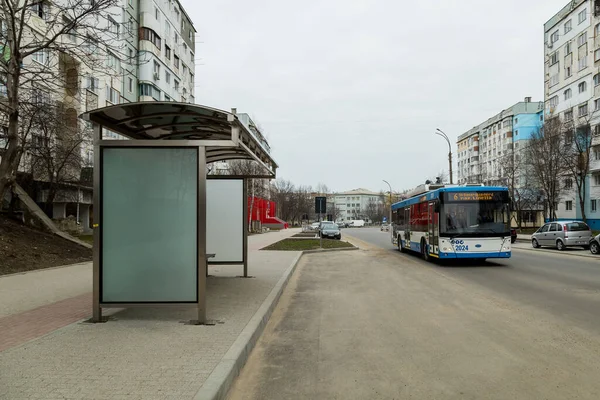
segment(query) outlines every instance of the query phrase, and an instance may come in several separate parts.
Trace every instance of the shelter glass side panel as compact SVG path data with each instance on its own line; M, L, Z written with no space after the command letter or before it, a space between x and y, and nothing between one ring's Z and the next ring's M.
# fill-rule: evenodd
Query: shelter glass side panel
M106 303L197 302L197 242L198 148L117 148L103 147L102 151L101 174L101 301Z

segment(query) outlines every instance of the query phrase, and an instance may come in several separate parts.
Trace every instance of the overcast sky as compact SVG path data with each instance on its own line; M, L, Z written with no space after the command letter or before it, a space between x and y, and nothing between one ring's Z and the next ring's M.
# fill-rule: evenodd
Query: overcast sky
M456 136L529 95L536 101L543 100L543 24L566 4L568 0L506 0L501 2L486 0L435 1L405 0L306 0L300 3L282 0L181 0L198 31L196 46L196 103L228 110L232 107L249 114L261 127L271 146L273 155L279 166L278 177L300 184L316 186L321 181L337 192L362 187L377 191L388 187L381 180L388 180L395 191L413 187L448 167L446 141L432 133L439 127L451 137L454 152Z

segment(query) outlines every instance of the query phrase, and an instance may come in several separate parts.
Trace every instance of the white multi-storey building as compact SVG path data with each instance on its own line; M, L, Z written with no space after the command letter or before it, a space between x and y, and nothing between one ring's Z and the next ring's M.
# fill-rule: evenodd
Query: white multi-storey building
M600 0L575 0L570 2L544 24L545 88L545 118L559 117L563 122L573 122L574 124L589 123L592 128L593 136L590 163L590 174L587 179L585 206L588 223L595 229L600 229L600 213L597 208L600 197L600 45ZM577 219L582 217L577 191L571 179L565 176L560 178L563 188L560 201L556 212L559 219Z
M333 197L334 205L337 209L338 213L337 218L338 221L345 221L357 219L366 219L367 209L369 207L381 207L383 203L382 193L373 192L363 188L359 188L352 190L334 194Z

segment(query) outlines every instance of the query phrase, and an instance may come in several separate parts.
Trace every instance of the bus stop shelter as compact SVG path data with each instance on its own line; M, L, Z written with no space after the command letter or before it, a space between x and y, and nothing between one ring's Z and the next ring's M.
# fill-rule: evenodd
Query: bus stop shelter
M206 291L207 257L220 256L221 263L243 263L247 274L247 213L244 200L242 211L235 199L246 199L245 176L219 180L219 184L207 180L207 163L238 159L254 160L263 167L265 173L251 178L274 178L277 166L269 153L266 143L239 120L234 109L230 112L192 104L168 102L140 102L109 106L84 113L81 118L94 124L94 191L93 322L103 322L102 308L153 306L197 307L197 324L206 324ZM224 235L222 239L213 240L215 246L219 247L219 254L207 254L207 231L215 224L215 215L227 215L235 207L234 218L242 225L238 230L243 238L237 242L226 240L228 223L221 224L215 235ZM243 246L242 255L237 251L230 261L225 254L234 246ZM124 140L104 138L107 131L120 135ZM213 209L207 219L207 205Z

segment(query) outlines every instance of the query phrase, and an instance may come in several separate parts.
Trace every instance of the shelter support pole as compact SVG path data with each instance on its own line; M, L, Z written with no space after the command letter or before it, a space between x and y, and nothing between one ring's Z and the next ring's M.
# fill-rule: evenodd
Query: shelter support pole
M249 226L248 203L248 181L245 177L243 180L243 196L244 196L242 204L243 204L243 217L244 221L243 226L243 277L246 278L248 277L248 236Z
M206 294L207 270L208 262L206 248L206 232L207 228L206 219L206 189L207 185L206 170L206 147L200 145L198 148L198 190L197 229L198 237L197 251L198 269L197 273L198 283L198 290L197 297L198 301L197 308L198 313L197 318L197 324L206 324Z
M93 305L92 322L96 323L103 322L102 311L100 304L100 266L101 240L100 213L100 178L102 165L101 164L100 147L99 142L102 138L102 126L98 124L94 124L93 131L93 145L94 157L93 180L93 270Z

